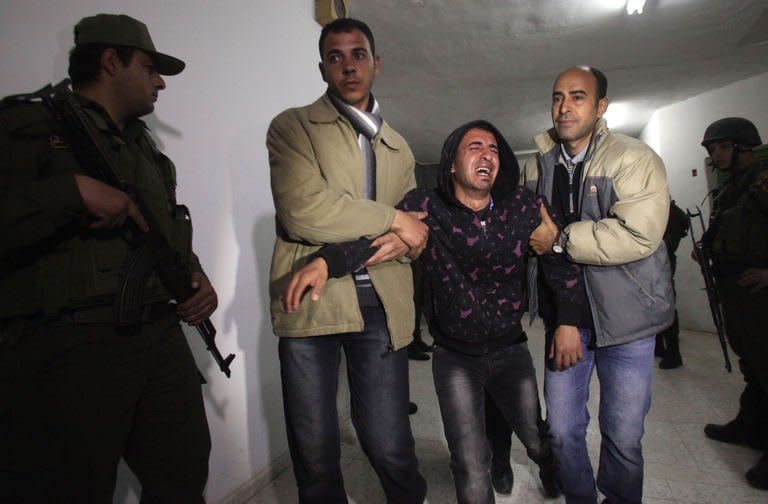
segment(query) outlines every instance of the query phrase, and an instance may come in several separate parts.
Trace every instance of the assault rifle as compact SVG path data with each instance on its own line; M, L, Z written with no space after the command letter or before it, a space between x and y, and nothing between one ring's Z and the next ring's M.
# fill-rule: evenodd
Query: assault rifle
M710 310L724 357L726 370L730 373L732 368L728 353L725 332L725 327L722 312L722 307L717 290L716 278L714 272L714 263L711 255L708 249L705 245L702 240L696 240L693 227L693 221L696 216L699 219L702 231L702 235L706 228L700 207L696 207L697 213L692 213L688 208L686 211L689 221L689 228L693 246L693 250L705 282L705 289L707 294Z
M177 302L181 303L193 296L195 292L191 286L191 270L178 251L174 249L161 231L157 220L136 189L120 177L111 153L100 142L94 128L69 87L69 78L54 86L50 85L37 93L61 127L61 133L70 146L80 165L96 178L126 193L134 202L149 226L149 231L144 233L134 228L132 243L133 249L124 266L124 280L115 302L115 322L120 327L130 327L140 323L143 309L142 303L144 288L152 272L157 272L161 282ZM215 344L216 330L209 318L195 326L219 368L226 376L230 377L230 364L236 355L230 353L225 359ZM191 221L187 207L176 204L174 219L184 221L184 226L189 226L189 238L191 242Z

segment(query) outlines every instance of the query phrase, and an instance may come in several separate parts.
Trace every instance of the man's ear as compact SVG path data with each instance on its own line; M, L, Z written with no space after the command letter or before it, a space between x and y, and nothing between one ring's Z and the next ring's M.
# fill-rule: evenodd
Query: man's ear
M323 81L327 83L328 82L326 77L325 74L324 66L322 62L322 61L318 63L318 68L321 74Z
M599 100L598 105L598 115L597 113L598 118L602 117L606 111L609 104L609 103L608 99L604 97Z
M451 166L450 173L454 173L456 172L455 163L454 161Z
M115 75L120 67L124 67L114 48L106 48L101 55L101 67L104 72L111 76Z
M374 57L374 75L378 75L380 71L381 67L381 59L378 55Z

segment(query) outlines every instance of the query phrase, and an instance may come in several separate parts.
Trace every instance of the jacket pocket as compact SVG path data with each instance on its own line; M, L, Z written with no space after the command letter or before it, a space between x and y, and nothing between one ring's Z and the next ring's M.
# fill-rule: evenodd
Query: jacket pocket
M647 304L653 304L656 300L652 293L651 286L643 283L642 279L632 271L629 264L624 264L619 266L620 268L631 282L638 290L642 297L647 298Z

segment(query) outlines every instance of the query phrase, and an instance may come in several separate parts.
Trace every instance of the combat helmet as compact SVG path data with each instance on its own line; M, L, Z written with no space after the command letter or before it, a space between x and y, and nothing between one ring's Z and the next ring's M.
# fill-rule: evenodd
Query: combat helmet
M754 124L750 121L746 119L738 117L729 117L715 121L708 126L705 132L701 145L706 148L713 142L723 140L729 140L746 147L761 145L762 141Z

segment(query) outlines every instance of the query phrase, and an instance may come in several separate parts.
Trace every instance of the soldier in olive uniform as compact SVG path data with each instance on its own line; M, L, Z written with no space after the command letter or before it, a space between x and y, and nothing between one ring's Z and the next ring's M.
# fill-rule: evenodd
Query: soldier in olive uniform
M168 303L172 298L153 272L145 287L140 323L127 329L115 325L113 302L122 284L122 268L130 253L130 234L148 231L147 220L127 194L94 178L75 159L67 133L42 104L30 99L4 100L0 119L0 370L0 502L112 502L118 461L123 457L142 484L142 502L203 502L203 490L207 479L210 439L201 392L201 377L178 321L197 324L208 318L217 306L217 295L189 247L190 229L172 218L171 209L175 208L175 170L170 160L158 151L140 117L152 112L159 92L166 87L162 75L176 75L184 69L184 62L156 51L145 24L127 16L102 14L82 19L74 28L75 45L70 54L69 72L76 97L99 142L112 153L119 176L138 189L165 236L188 260L194 295L181 304Z
M706 437L724 442L748 445L765 452L768 448L768 338L765 331L768 326L768 218L768 163L756 161L753 148L762 143L754 124L744 118L724 118L713 123L707 128L702 143L717 168L728 173L728 178L715 200L711 224L703 238L704 244L711 252L714 260L717 283L725 320L726 332L730 345L739 357L739 364L747 385L741 397L739 413L735 419L724 425L707 424L705 428ZM755 487L768 490L768 454L764 454L760 461L746 473L747 480Z

